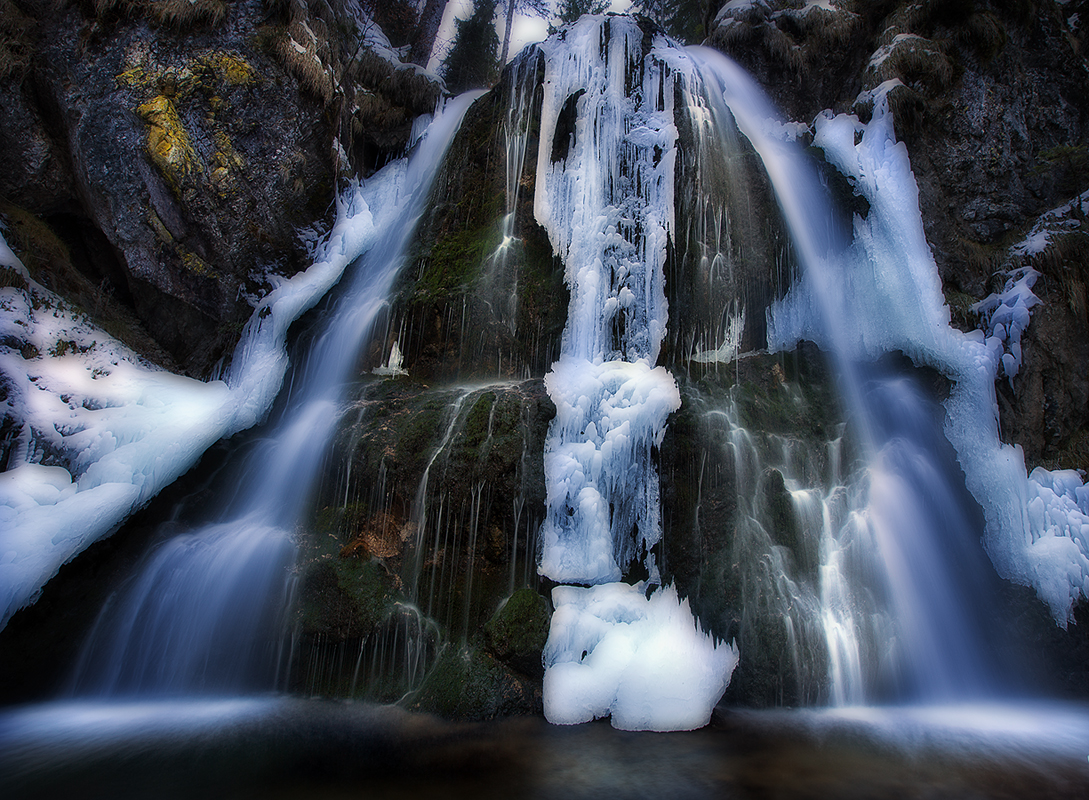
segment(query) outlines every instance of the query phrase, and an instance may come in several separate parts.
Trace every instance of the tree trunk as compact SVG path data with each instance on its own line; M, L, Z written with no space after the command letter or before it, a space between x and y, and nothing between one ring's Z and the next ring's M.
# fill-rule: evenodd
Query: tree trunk
M427 0L418 23L409 56L409 62L426 68L432 52L437 34L443 18L445 10L449 0Z
M499 68L501 72L506 64L515 7L517 0L506 0L507 9L506 16L506 22L504 31L504 35L499 63Z

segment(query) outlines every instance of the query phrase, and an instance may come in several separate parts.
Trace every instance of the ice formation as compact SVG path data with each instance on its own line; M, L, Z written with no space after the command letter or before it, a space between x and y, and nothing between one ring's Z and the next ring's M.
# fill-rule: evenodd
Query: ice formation
M546 717L555 724L576 724L611 715L612 726L625 730L687 730L701 727L708 722L712 708L724 692L739 655L735 646L716 645L695 620L686 601L680 601L674 587L664 587L647 598L643 584L610 583L591 587L558 586L553 591L554 612L545 653L544 704Z
M63 564L94 541L113 532L129 514L190 468L214 441L254 425L266 415L283 382L288 365L286 339L289 326L333 287L349 264L374 245L405 211L405 200L431 177L432 163L396 161L362 185L354 185L338 201L338 218L310 268L280 283L259 304L244 331L225 379L206 383L174 375L147 364L28 277L27 272L4 241L0 251L0 264L20 273L28 288L0 288L0 336L23 347L0 346L0 367L10 388L7 405L13 417L24 422L18 443L0 483L0 628L17 609L29 603ZM456 130L469 97L436 120L430 137L441 154ZM386 289L376 286L374 303L381 303Z
M656 363L667 325L663 269L668 238L673 227L673 190L677 132L673 119L676 69L693 68L681 52L656 35L649 53L643 53L644 32L632 18L585 18L541 46L546 58L534 212L563 262L571 299L558 362L546 377L546 387L558 410L545 444L546 519L542 527L540 573L562 583L604 584L588 589L561 587L553 591L556 605L546 653L545 714L550 721L569 724L611 714L615 727L666 730L705 725L736 664L737 652L700 631L687 606L669 586L646 597L643 588L617 583L633 560L643 555L652 585L661 581L650 550L660 539L659 483L652 450L662 442L667 416L681 405L674 378Z
M662 437L666 415L680 406L676 384L664 369L654 367L665 332L667 313L662 269L671 222L676 131L672 116L673 82L670 68L658 57L641 58L642 32L632 19L587 19L567 30L566 40L546 41L546 90L542 111L535 213L564 263L571 299L559 360L545 381L558 409L545 450L549 513L542 532L544 548L541 572L557 581L592 583L618 580L640 545L654 546L658 533L658 484L649 453ZM575 121L567 141L555 141L561 113ZM625 82L639 83L637 91L625 92ZM633 526L640 539L631 542Z

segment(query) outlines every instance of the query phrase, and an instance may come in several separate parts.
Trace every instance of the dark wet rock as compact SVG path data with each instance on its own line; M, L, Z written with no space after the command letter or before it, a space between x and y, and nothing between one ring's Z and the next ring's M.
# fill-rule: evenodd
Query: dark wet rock
M1001 375L996 383L1000 414L1001 431L1005 440L1021 444L1028 467L1041 466L1050 469L1079 469L1089 472L1089 302L1089 232L1083 216L1075 212L1064 232L1052 235L1049 245L1040 253L1025 257L1014 256L1002 265L1010 269L1029 265L1041 273L1032 290L1043 302L1032 309L1032 320L1022 337L1022 366L1013 380Z
M558 356L560 336L566 321L568 300L561 261L554 256L547 234L534 218L533 206L542 96L543 58L536 49L527 49L507 67L497 87L477 101L468 112L438 176L425 219L421 222L415 257L405 272L391 316L389 340L384 343L384 354L398 338L408 371L423 380L491 380L543 375ZM508 139L522 138L524 159L520 164L511 156L518 174L507 176ZM517 114L510 111L512 99L520 99Z
M866 120L872 107L872 91L885 80L899 80L903 85L889 93L899 137L907 142L917 181L926 231L946 285L981 298L988 290L989 268L976 257L979 248L997 244L1033 217L1085 188L1084 154L1089 136L1089 100L1084 91L1089 72L1069 26L1070 9L1057 3L935 2L835 3L835 11L795 9L796 2L779 2L721 13L708 41L746 66L790 118L809 123L820 110L854 111Z
M536 677L543 677L542 654L548 634L551 613L548 601L538 593L528 587L522 587L503 602L485 626L484 631L488 650L498 659L525 674Z
M818 533L800 527L779 469L771 466L789 441L810 460L802 477L808 485L820 485L829 442L842 437L841 413L823 356L810 344L790 354L746 356L716 369L704 369L681 382L682 408L671 417L661 449L663 540L660 550L664 576L688 599L702 626L721 640L736 641L743 655L727 689L726 702L738 705L791 705L817 702L825 688L823 634L803 615L792 615L792 606L817 587ZM802 587L795 599L776 594L789 581ZM791 654L795 647L807 656L799 661ZM844 464L850 464L850 447L843 448Z
M507 669L491 656L471 648L461 648L451 645L443 653L421 687L407 704L409 710L432 712L446 719L471 721L496 719L520 715L541 714L543 709L540 682L530 680Z
M536 585L536 535L544 509L543 442L554 409L539 381L472 388L432 388L405 378L366 381L343 421L316 500L316 511L301 537L299 608L295 628L300 632L291 685L308 693L369 697L389 701L419 689L416 707L465 718L502 713L529 713L539 702L542 650L548 624L548 604ZM478 682L476 704L491 686L506 699L484 703L475 711L441 687L460 678ZM389 667L382 660L390 655L413 662Z

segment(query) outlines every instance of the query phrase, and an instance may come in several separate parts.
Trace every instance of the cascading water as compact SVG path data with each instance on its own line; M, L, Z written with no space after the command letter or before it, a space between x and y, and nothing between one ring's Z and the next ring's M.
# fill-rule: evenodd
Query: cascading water
M897 266L897 252L867 252L863 266L850 261L862 244L845 241L832 220L829 201L812 171L788 141L791 137L751 79L719 53L700 48L692 51L716 82L727 106L767 168L798 255L810 301L809 331L827 350L837 369L838 384L866 470L851 479L862 488L853 492L856 504L840 529L822 541L822 617L830 661L830 700L855 704L881 697L935 701L986 695L996 690L1000 662L986 640L985 607L990 600L986 561L971 547L982 531L973 500L955 487L964 483L958 468L944 455L940 416L929 410L919 390L897 375L880 376L856 362L882 354L877 342L856 346L858 314L845 314L840 303L853 292L851 266L884 279L886 292L926 294L910 284L920 279ZM844 580L842 551L859 545L872 561L869 581ZM790 302L780 302L769 311L769 346L789 345L778 326L794 324ZM900 316L914 312L886 305L878 329L896 329ZM883 131L879 106L873 128ZM865 232L855 230L856 238L866 242ZM874 327L862 324L863 337Z
M226 692L271 686L268 673L279 665L275 655L283 641L283 614L290 598L294 554L293 529L309 493L339 414L345 382L403 264L407 246L426 199L437 166L475 95L462 95L436 116L410 159L392 163L365 183L354 202L370 210L367 221L383 233L356 265L352 280L328 317L327 326L311 350L276 433L258 448L233 502L233 519L166 542L154 555L125 594L106 607L83 653L75 682L76 693L123 694ZM244 350L235 357L243 364L247 356Z
M745 78L718 58L679 50L645 22L614 18L582 19L521 63L508 115L507 203L500 248L479 267L500 286L518 286L517 195L531 185L521 163L542 101L535 210L566 270L572 312L546 388L557 409L544 445L546 504L534 476L551 407L536 382L431 388L414 381L363 380L352 392L344 388L400 259L394 240L408 237L422 197L400 163L368 182L354 202L390 235L371 249L285 398L282 425L251 449L250 468L223 521L166 542L100 618L82 665L81 691L114 695L108 702L71 701L0 712L0 789L6 796L70 794L117 771L127 791L320 792L360 787L397 793L504 788L507 794L726 793L758 779L768 791L798 792L797 764L806 763L829 792L881 795L923 782L939 794L1009 795L1005 783L1042 796L1076 796L1087 785L1085 713L1052 707L737 710L704 732L676 737L622 735L591 725L557 731L523 719L465 728L375 705L255 698L144 702L145 694L233 693L275 685L285 640L280 631L299 534L335 596L351 578L378 572L396 591L378 619L321 634L294 668L308 689L380 700L419 700L433 675L473 702L489 703L511 685L458 679L467 663L508 600L543 605L530 572L558 582L545 653L544 707L551 722L572 723L609 715L615 727L669 730L701 726L726 687L740 703L838 706L890 701L956 702L1002 691L1002 664L983 617L992 575L975 540L985 524L988 553L1003 574L1033 581L1059 621L1088 584L1086 491L1074 473L1024 472L1019 456L998 443L992 411L996 362L1013 375L1020 352L1005 340L1027 324L1026 273L983 304L994 321L983 337L950 332L918 219L904 152L895 146L880 92L872 123L827 115L816 122L816 144L871 205L848 237L823 210L824 195ZM403 376L419 364L400 323L379 377ZM494 286L486 301L512 335L529 315ZM786 221L778 219L749 177L767 170ZM434 128L408 169L430 173L440 128ZM414 442L402 449L375 435L365 457L353 448L378 428ZM326 452L346 445L355 457L336 465ZM486 678L504 670L489 651Z
M785 139L791 138L748 77L721 56L696 49L688 56L643 36L634 21L584 20L544 47L546 83L535 211L566 267L571 303L561 357L545 380L558 411L545 449L548 513L542 532L541 574L560 582L591 584L589 589L562 587L552 592L556 610L546 651L545 704L548 719L568 723L610 714L618 727L683 727L648 695L629 709L628 681L642 686L638 636L619 646L607 634L650 617L620 578L640 556L649 579L637 591L658 585L659 493L653 451L662 441L666 417L681 405L674 380L657 362L667 326L662 270L673 225L673 190L677 137L674 97L682 97L694 117L721 100L727 109L711 116L737 122L767 170L817 310L815 319L836 368L844 405L864 467L826 483L818 512L812 488L796 485L789 490L801 536L788 567L774 538L788 532L767 530L754 507L745 511L745 494L766 491L764 471L746 485L738 468L740 508L733 544L743 558L762 552L771 560L746 566L743 620L780 620L800 699L855 703L881 698L937 700L986 694L995 687L995 661L979 628L986 618L986 564L971 547L980 526L970 497L953 489L961 480L932 432L940 422L899 378L864 378L842 314L833 312L844 292L830 276L858 246L836 226L827 195ZM733 359L763 331L746 331L746 305L734 300L714 336L694 339L695 363ZM708 666L712 684L725 687L734 664L707 640L708 649L692 657ZM768 343L782 348L783 301L768 314ZM895 277L897 268L876 252L869 268ZM824 654L827 678L811 665L817 653ZM885 410L893 399L900 410L894 425Z
M519 285L517 270L517 252L521 245L515 234L515 219L521 193L521 184L535 99L540 92L535 79L537 62L534 57L515 59L512 80L512 93L502 128L505 162L505 212L501 221L499 243L487 259L482 277L481 286L485 301L490 305L495 316L509 327L512 335L517 333L518 324L517 305Z

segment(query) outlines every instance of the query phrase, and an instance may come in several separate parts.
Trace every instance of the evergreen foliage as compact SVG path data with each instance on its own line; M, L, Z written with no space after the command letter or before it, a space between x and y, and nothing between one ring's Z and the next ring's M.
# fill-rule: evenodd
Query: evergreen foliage
M564 25L573 23L585 15L596 15L604 13L610 5L608 0L561 0L553 13L554 23L550 23L549 29L550 35Z
M708 30L708 16L717 11L717 3L712 6L709 0L633 0L633 10L645 15L660 25L672 37L687 44L699 44L706 38Z
M454 43L443 64L443 76L449 91L456 94L470 89L490 87L498 75L498 63L497 54L499 42L493 22L496 5L495 0L474 0L474 12L468 20L455 20L457 25Z

